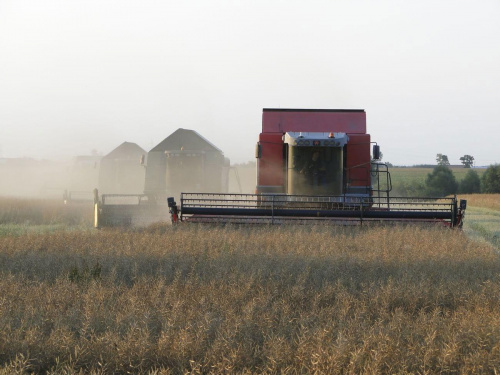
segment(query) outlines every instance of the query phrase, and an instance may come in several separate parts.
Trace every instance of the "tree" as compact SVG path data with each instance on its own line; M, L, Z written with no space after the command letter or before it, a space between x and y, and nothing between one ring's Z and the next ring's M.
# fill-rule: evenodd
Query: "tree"
M442 166L446 166L450 165L450 163L448 159L448 156L446 155L441 154L437 154L436 159L438 165Z
M470 155L464 155L464 156L460 158L461 162L464 166L466 168L471 168L471 166L473 166L474 161L474 157Z
M461 182L460 181L458 192L464 194L469 194L480 193L481 189L481 183L480 178L477 172L476 171L472 169L468 171L466 175Z
M458 184L452 171L445 165L439 165L434 168L432 173L429 173L426 179L426 186L427 194L431 196L438 197L445 196L456 193L458 188Z
M482 177L482 193L500 193L500 165L496 164L494 165L490 165L485 172Z

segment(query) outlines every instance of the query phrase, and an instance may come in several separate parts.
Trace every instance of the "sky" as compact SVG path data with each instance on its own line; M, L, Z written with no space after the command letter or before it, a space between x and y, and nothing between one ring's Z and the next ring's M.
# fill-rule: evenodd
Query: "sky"
M254 148L260 132L263 108L365 109L367 116L367 130L381 147L383 159L396 165L434 164L437 153L446 154L453 165L465 154L473 155L477 166L500 162L500 0L415 1L387 0L370 1L354 0L264 0L240 1L218 0L0 0L0 158L30 157L55 160L95 152L106 154L125 141L134 142L148 151L178 128L194 129L217 146L235 163L254 160Z

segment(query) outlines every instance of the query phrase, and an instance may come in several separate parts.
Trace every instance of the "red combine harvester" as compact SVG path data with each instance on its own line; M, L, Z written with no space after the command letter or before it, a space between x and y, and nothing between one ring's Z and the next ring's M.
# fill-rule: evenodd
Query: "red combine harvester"
M399 221L439 222L451 227L461 227L467 201L457 202L457 198L403 198L390 196L391 180L387 165L380 162L380 147L372 142L366 131L366 114L364 110L288 109L263 109L262 129L256 149L257 167L257 179L256 194L181 193L180 208L172 197L168 199L173 221L208 222L235 222L239 223L258 222L280 223L292 221L303 223L322 221L356 224L371 221ZM373 143L373 155L369 152Z

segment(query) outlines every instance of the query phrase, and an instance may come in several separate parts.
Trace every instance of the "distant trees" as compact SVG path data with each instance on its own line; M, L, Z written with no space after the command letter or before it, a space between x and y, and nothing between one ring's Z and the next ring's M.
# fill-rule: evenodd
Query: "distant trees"
M462 194L472 194L481 192L481 181L477 171L470 169L459 184L458 192Z
M394 172L398 178L393 178L393 188L392 192L393 196L435 197L445 196L455 194L478 194L483 193L500 194L500 164L496 164L489 166L486 170L469 168L469 170L460 172L457 168L453 170L446 165L439 165L434 167L431 173L428 173L426 178L422 178L422 174L417 178L418 173L413 177L408 174L400 177ZM431 168L431 165L422 165L418 168ZM446 158L440 158L441 162L446 162ZM443 156L442 154L437 154Z
M447 155L441 154L437 154L436 159L438 166L449 166L450 164L449 160Z
M500 164L489 166L486 170L468 169L464 175L457 169L453 170L447 166L437 166L433 168L431 173L427 173L427 177L422 178L422 175L417 171L413 177L410 173L404 172L400 175L394 171L393 177L392 194L394 196L431 197L439 197L454 194L479 194L481 193L500 194ZM428 167L419 167L422 168L430 168Z
M474 161L474 157L466 154L460 158L461 162L464 166L466 168L471 168L473 165Z
M482 177L482 186L481 193L500 193L500 165L496 164L497 165L492 165L487 168Z
M446 165L439 165L434 168L433 173L429 173L426 179L426 193L430 196L436 196L434 197L444 196L456 193L458 188L458 184L454 175L450 168Z
M467 154L459 158L462 164L463 164L465 168L470 168L473 166L474 162L474 157L471 155ZM448 157L449 156L440 153L436 155L436 161L438 165L442 165L449 166L450 164Z

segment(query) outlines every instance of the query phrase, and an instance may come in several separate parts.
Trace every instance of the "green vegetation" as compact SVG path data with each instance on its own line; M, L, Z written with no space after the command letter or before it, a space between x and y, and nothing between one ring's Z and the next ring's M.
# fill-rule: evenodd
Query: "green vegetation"
M482 208L471 207L467 209L465 231L470 237L479 240L483 240L491 244L498 249L500 249L500 211L493 210Z
M458 193L465 194L473 194L481 192L481 181L478 173L474 170L470 169L465 176L460 182L458 190Z
M470 155L467 154L461 157L460 158L461 162L464 166L466 168L470 168L473 166L474 162L474 157Z
M426 182L425 195L433 197L442 197L454 194L456 193L458 188L458 184L452 171L447 166L443 165L439 165L434 168L432 172L427 175Z
M485 193L500 193L500 165L492 165L486 169L473 169L461 167L449 167L445 165L439 165L434 168L415 168L411 167L395 168L391 168L391 174L393 186L393 196L418 196L452 194L458 193L462 194Z
M447 155L439 154L438 153L436 157L436 161L439 167L440 166L449 166L450 164L449 160Z
M482 177L482 184L483 186L482 191L485 193L500 193L500 165L492 165L486 170Z
M393 188L392 196L423 196L427 195L426 188L426 177L433 172L434 167L428 166L430 167L398 167L390 168ZM460 184L466 177L470 171L476 172L480 178L485 173L485 169L469 169L462 167L447 167L452 171L457 183L459 184L459 192L462 193L460 189ZM470 191L466 193L474 193Z
M500 194L473 194L461 196L462 199L466 199L468 203L468 207L466 211L464 230L467 235L471 238L489 243L500 250Z

